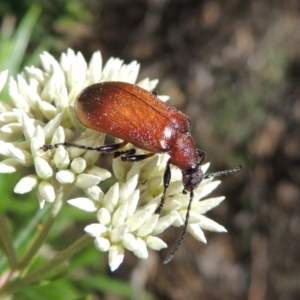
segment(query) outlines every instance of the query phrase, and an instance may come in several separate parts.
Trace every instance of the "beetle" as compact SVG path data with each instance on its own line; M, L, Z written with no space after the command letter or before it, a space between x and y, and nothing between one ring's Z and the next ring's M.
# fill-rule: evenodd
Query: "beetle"
M187 116L178 110L162 101L153 93L147 91L136 85L123 82L101 82L86 87L76 98L74 104L75 114L81 124L88 128L108 134L124 140L120 143L93 147L66 142L52 145L43 145L42 149L47 150L55 148L61 145L69 147L70 146L107 153L113 153L115 158L120 156L122 161L135 162L148 158L158 153L167 153L170 157L167 162L163 178L163 191L160 204L156 210L157 215L161 212L165 201L166 192L171 180L171 174L170 165L174 165L182 171L183 193L191 193L182 234L170 255L164 261L164 265L170 261L186 236L189 214L195 190L203 179L235 173L241 171L242 165L235 169L216 172L205 176L200 167L206 156L205 152L196 148L194 141L190 135L191 123ZM119 150L129 143L141 149L150 151L146 154L135 154L135 149L123 151Z

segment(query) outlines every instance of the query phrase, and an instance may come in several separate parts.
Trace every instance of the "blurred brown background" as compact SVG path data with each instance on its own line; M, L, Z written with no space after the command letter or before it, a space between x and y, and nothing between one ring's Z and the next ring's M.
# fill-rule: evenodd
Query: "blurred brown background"
M207 233L208 245L201 244L189 236L172 261L164 267L160 264L170 250L162 251L159 257L152 253L147 261L139 261L127 253L125 263L112 276L129 280L137 292L146 289L157 299L169 300L196 299L225 300L300 299L300 57L300 0L260 0L147 0L90 0L86 2L90 20L84 24L79 22L71 28L55 24L48 28L61 34L61 45L80 50L88 60L93 51L101 50L105 60L111 56L119 57L128 62L136 60L141 63L140 79L147 77L159 79L158 93L171 95L170 103L186 113L193 123L192 134L198 147L207 152L211 172L244 165L244 172L222 179L222 185L213 194L217 196L226 195L226 201L209 213L209 217L226 227L229 234ZM169 230L163 238L170 245L174 244L182 229L173 230ZM111 296L104 299L119 299Z
M131 279L132 284L142 289L141 284L159 299L247 299L251 300L270 299L300 299L300 135L300 1L261 0L253 1L232 0L220 1L162 1L115 0L103 1L94 10L93 27L73 43L88 57L98 48L108 57L112 55L123 58L127 62L134 60L141 62L141 77L160 78L158 92L172 96L170 102L190 116L193 125L192 134L198 146L208 153L208 159L211 163L210 171L235 167L241 163L246 167L242 173L222 179L222 186L213 194L226 196L226 201L208 215L228 229L228 234L208 233L208 244L204 246L189 236L172 262L165 266L160 265L169 250L145 262L139 262L127 255L127 263L121 266L115 276ZM166 232L165 240L172 245L178 237L180 230Z

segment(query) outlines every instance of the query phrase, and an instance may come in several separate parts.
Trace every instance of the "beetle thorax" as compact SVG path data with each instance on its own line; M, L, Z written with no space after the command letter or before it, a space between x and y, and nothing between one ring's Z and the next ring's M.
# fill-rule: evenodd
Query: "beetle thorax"
M198 157L196 148L193 140L189 135L185 134L180 134L172 144L169 154L171 157L170 163L174 165L181 169L181 170L188 169L194 166L198 163Z
M181 134L176 140L176 141L172 146L172 148L169 154L171 155L170 163L176 166L181 169L183 177L182 176L183 183L185 190L190 191L195 189L199 184L203 178L203 173L198 163L198 157L196 148L193 139L187 134Z

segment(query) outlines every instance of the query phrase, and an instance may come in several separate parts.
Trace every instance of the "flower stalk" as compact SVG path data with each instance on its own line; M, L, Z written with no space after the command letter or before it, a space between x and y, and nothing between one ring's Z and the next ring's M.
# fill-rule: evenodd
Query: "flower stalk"
M40 230L38 232L33 241L31 245L23 257L17 267L21 270L25 268L29 265L36 255L41 246L48 236L49 233L55 221L61 210L66 199L65 195L67 192L65 191L66 187L61 186L58 190L57 196L54 202L51 210L49 214L48 215L47 219Z
M71 245L64 250L58 253L51 259L40 268L30 273L23 277L15 276L16 274L20 274L19 272L15 272L11 274L10 280L0 289L0 299L5 299L14 294L19 290L26 286L33 284L42 280L50 273L55 271L68 263L68 262L76 253L81 251L84 248L92 244L92 239L88 235L84 235L76 241Z

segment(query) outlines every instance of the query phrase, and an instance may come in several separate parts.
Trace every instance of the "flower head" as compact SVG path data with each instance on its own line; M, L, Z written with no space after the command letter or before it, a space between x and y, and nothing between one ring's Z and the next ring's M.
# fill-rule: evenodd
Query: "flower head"
M60 188L65 186L80 188L85 196L65 200L73 206L96 215L96 223L86 226L85 231L95 239L95 246L99 251L109 251L109 266L114 271L123 260L125 249L133 252L137 257L145 259L148 255L148 248L159 250L168 246L157 235L171 226L183 226L190 196L182 194L182 175L180 170L172 167L172 180L168 188L165 203L161 215L154 213L160 201L162 190L162 179L168 157L166 154L159 154L143 161L134 163L122 162L120 158L114 159L112 169L117 181L105 194L97 184L111 176L109 171L95 165L100 153L96 151L60 146L56 149L44 151L40 148L45 144L55 144L73 140L76 131L80 133L73 143L89 146L100 146L104 144L105 134L81 127L74 114L73 104L76 97L83 88L94 83L106 81L123 81L135 84L139 70L139 65L136 61L126 65L122 60L111 58L102 69L102 61L100 52L94 53L90 62L86 62L81 53L75 53L72 49L62 54L60 61L55 60L49 53L45 52L41 55L41 68L29 67L15 79L10 77L8 83L10 104L0 101L0 154L5 157L0 163L0 173L13 173L34 166L34 173L24 177L16 184L14 192L22 194L36 189L40 207L44 206L45 202L54 202ZM219 182L209 179L201 182L195 193L189 220L188 231L198 240L206 242L202 229L218 231L226 231L222 226L204 216L206 212L219 204L225 197L200 200L216 188ZM136 84L149 91L153 91L158 81L146 79ZM8 71L3 71L0 75L0 92L7 82ZM203 172L208 168L207 164L202 166ZM159 96L164 102L169 97ZM126 145L128 150L133 145ZM137 148L138 154L143 152Z

